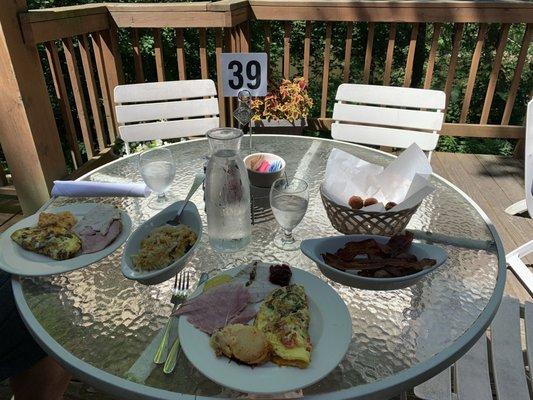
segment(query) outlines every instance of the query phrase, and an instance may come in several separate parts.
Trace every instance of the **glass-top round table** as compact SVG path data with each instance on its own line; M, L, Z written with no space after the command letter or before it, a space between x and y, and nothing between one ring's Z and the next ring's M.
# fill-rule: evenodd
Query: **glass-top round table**
M256 259L272 262L286 262L315 274L325 280L338 292L349 308L353 329L352 341L345 358L327 377L303 390L305 397L329 399L384 399L427 379L450 365L473 345L491 321L502 297L505 280L505 256L497 232L480 208L455 187L435 175L430 180L437 190L425 199L408 226L420 237L430 238L449 254L445 264L413 286L402 290L380 291L359 290L327 280L313 263L298 251L284 252L273 246L273 239L277 229L276 221L260 203L265 200L265 193L253 192L254 224L252 230L252 243L242 252L231 254L216 253L209 247L202 190L198 191L192 198L200 211L204 224L204 234L198 250L187 266L195 281L204 270L213 274ZM92 266L65 274L38 278L14 278L13 287L19 310L30 330L42 346L81 378L99 389L124 398L171 399L233 398L241 395L207 379L180 353L174 373L167 375L152 363L154 346L172 308L170 301L172 280L153 286L144 286L123 277L120 270L121 248ZM270 135L254 135L254 150L278 154L287 161L286 172L309 181L310 200L307 214L293 233L299 238L321 237L338 234L331 226L320 199L319 186L323 179L327 159L332 149L340 148L370 162L385 165L393 159L390 155L361 146L329 140L301 137ZM169 145L175 158L177 173L170 192L178 198L184 198L197 172L202 171L208 149L207 140L195 140ZM59 197L48 203L50 208L73 202L100 202L114 204L129 213L135 227L157 212L147 207L150 198L65 198ZM138 168L138 155L132 155L103 166L81 179L110 182L142 181ZM243 154L247 152L248 142L245 137L242 144Z

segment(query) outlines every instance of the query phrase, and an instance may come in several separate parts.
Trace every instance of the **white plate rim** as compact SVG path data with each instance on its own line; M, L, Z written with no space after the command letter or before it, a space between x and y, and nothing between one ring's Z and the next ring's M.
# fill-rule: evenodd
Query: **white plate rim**
M54 260L48 257L31 252L23 249L11 240L10 236L15 230L26 227L32 226L36 226L40 211L27 217L10 227L0 235L0 269L12 274L22 276L49 276L72 271L92 264L102 259L111 254L116 250L127 240L132 229L132 222L130 217L127 212L117 208L120 212L122 225L122 231L112 243L102 250L94 253L80 255L67 260ZM103 203L74 203L52 208L41 211L56 213L54 212L69 211L78 216L84 215L94 207ZM19 266L29 262L36 271L32 270L26 271ZM28 258L21 257L17 253L28 254ZM13 266L12 259L17 260L17 266ZM8 252L8 256L6 260L6 249Z
M261 366L253 368L231 362L225 357L217 358L208 345L208 350L211 355L211 359L201 359L196 351L196 337L202 337L208 341L208 336L191 325L185 317L180 317L178 329L182 349L188 359L204 376L221 385L240 392L258 394L273 394L289 392L312 385L325 377L343 360L351 342L352 334L352 322L350 313L344 301L332 287L319 277L299 268L292 267L294 283L298 283L302 280L312 282L321 292L306 290L312 312L313 304L318 307L323 328L319 341L313 344L311 363L307 369L300 369L293 367L281 367L267 363L273 371L278 371L280 375L288 376L286 380L272 379L265 368ZM238 381L230 380L220 376L218 367L224 364L225 373L230 369L236 373L257 372L254 380L246 375ZM246 265L242 265L219 273L234 275ZM334 311L324 312L326 305L330 306L332 301L336 305ZM319 365L321 358L327 355L329 359L327 363ZM324 302L324 293L328 294L325 298L331 302ZM313 319L311 315L311 332L313 324ZM263 382L263 387L258 386Z

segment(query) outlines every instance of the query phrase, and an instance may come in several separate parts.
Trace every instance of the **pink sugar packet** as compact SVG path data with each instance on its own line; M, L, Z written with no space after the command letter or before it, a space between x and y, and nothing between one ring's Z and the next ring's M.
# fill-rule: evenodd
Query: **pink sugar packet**
M267 172L270 166L270 163L268 161L264 160L260 165L258 169L257 168L257 172L263 173Z

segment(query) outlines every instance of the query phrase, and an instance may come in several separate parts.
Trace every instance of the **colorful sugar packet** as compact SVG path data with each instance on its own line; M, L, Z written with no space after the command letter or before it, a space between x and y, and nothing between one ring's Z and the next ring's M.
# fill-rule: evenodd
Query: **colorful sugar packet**
M272 161L267 160L264 156L260 155L253 158L250 162L250 168L254 171L261 173L271 173L279 171L282 167L282 163L280 160Z

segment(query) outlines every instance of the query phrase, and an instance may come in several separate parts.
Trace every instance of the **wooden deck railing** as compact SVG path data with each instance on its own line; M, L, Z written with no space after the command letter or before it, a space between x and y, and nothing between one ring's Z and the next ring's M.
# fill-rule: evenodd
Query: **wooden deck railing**
M270 53L270 69L285 77L302 74L320 94L311 125L319 129L328 129L335 88L341 82L358 82L389 85L417 86L445 90L450 105L454 104L457 115L449 117L442 131L444 135L524 139L523 121L512 121L517 109L525 110L525 104L515 102L524 70L531 61L529 50L533 28L533 1L439 1L379 2L344 0L333 1L227 0L211 2L149 4L108 3L27 11L24 0L5 5L0 17L0 79L7 82L8 96L0 99L0 140L25 211L35 209L47 196L52 180L65 175L67 163L76 170L89 168L96 161L103 162L117 136L113 104L113 89L117 84L150 80L204 78L218 79L219 54L224 51L265 51ZM494 115L493 106L495 95L501 96L501 85L497 86L503 60L515 59L513 76L505 90L505 106L502 115ZM487 43L487 31L499 29L487 82L476 80L483 50ZM473 27L477 30L477 39L468 60L460 59L464 31ZM386 54L377 54L374 48L375 32L385 26L388 32ZM524 31L518 51L512 53L506 46L510 30L518 26ZM220 98L222 124L232 124L233 102ZM470 63L465 88L456 91L458 63ZM484 101L479 113L472 111L473 94L482 90ZM153 39L153 59L148 58L141 38L148 36ZM397 41L399 30L410 28L410 40L404 45ZM363 40L366 44L363 54L354 52L355 40ZM294 57L294 46L301 46L303 58ZM427 35L429 50L427 57L421 51ZM405 52L405 62L398 66L398 54ZM281 54L272 51L276 41L282 48ZM172 53L168 52L169 36L173 42ZM450 43L450 49L443 49L442 40ZM68 148L66 161L61 148ZM436 71L446 78L436 80ZM48 88L55 94L49 100Z

